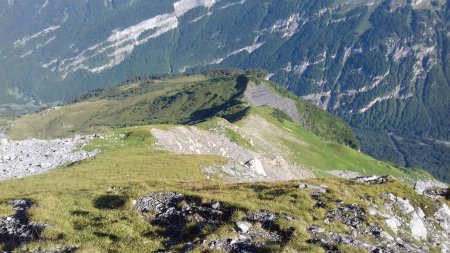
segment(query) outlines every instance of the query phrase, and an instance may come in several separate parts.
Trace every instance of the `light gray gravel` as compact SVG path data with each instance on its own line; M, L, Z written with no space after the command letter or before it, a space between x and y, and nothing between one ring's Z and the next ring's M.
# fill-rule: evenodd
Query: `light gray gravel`
M179 126L169 130L152 129L151 133L157 140L156 145L161 147L166 150L178 153L187 154L212 155L222 156L228 160L227 164L215 166L211 166L204 168L205 172L214 176L218 176L226 180L236 182L263 181L272 181L289 180L310 178L314 176L309 171L298 165L293 164L287 161L281 156L277 154L275 157L271 158L259 153L245 148L238 145L222 134L211 131L202 130L196 127Z
M72 138L62 139L46 140L28 139L30 140L14 141L8 140L5 135L0 133L0 180L6 180L23 177L35 174L45 173L61 165L86 159L94 156L97 152L87 152L82 150L81 147L89 142L93 138L89 136L76 136Z
M269 106L276 109L280 110L284 112L292 118L294 122L300 122L299 114L297 109L296 102L292 99L281 96L272 90L268 87L264 85L257 86L251 87L244 93L246 97L253 106Z

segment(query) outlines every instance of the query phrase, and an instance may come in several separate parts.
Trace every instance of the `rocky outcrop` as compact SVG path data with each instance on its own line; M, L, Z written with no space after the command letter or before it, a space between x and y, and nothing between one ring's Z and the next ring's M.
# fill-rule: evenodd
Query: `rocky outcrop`
M211 240L207 240L203 242L208 249L215 250L219 250L229 252L260 252L262 248L268 244L278 243L279 244L283 244L289 241L295 229L291 227L282 230L276 223L276 219L284 219L290 221L295 220L291 217L283 214L276 214L266 210L261 210L247 215L244 219L244 221L235 222L238 228L236 238L222 238Z
M318 186L314 185L307 184L301 183L303 184L299 184L299 189L306 189L316 191L321 193L325 193L328 192L328 187L323 185Z
M257 222L263 224L267 224L274 223L276 219L284 219L289 221L293 221L295 219L294 218L288 215L284 214L276 214L272 212L265 210L261 210L256 212L248 214L244 219L251 222Z
M32 241L39 239L40 235L47 226L47 224L42 224L30 222L28 215L28 209L31 208L32 204L29 200L15 200L10 202L10 204L16 212L13 215L0 218L0 244L4 244L6 252L9 252L13 250L17 247Z
M219 202L208 202L202 203L200 198L191 196L191 197L172 192L156 192L140 198L134 202L134 208L143 213L142 219L165 230L161 234L171 239L163 243L166 250L171 250L173 246L183 244L186 251L191 250L197 247L203 247L212 250L219 250L229 252L254 252L260 249L269 243L283 244L289 241L291 236L295 228L282 228L276 223L276 219L285 219L289 221L294 219L288 215L278 214L267 211L260 211L247 214L242 220L232 221L232 216L236 208L225 203ZM204 236L209 234L223 226L234 223L235 229L230 237L225 238L203 239L192 242L191 239L200 236Z
M316 201L315 208L326 208L337 206L326 212L323 221L330 224L329 229L314 224L307 228L311 236L310 243L321 245L327 252L340 252L341 245L347 245L356 250L360 249L371 252L430 252L432 247L447 253L450 246L448 239L450 235L450 210L446 204L441 203L433 215L426 215L421 206L415 206L409 199L401 198L391 193L380 194L381 203L377 204L367 201L369 208L362 208L355 204L349 204L339 200L335 200L327 193L315 191L310 193L311 198ZM348 233L331 229L333 223L339 223L346 226Z
M363 223L366 216L366 215L365 211L361 208L354 204L342 204L336 209L334 209L328 212L324 221L328 223L337 221L343 224L345 224L352 227L356 229L360 227Z
M153 193L146 196L140 198L134 202L134 206L139 212L161 211L168 208L177 206L180 202L184 200L184 195L178 193L168 192L160 192L158 193Z
M392 178L390 175L379 176L375 176L360 176L355 178L354 180L360 182L370 184L383 184L388 182L393 179Z
M446 184L433 180L429 180L427 181L417 181L414 185L414 189L418 194L431 198L435 198L444 197L448 199L450 199L450 189Z
M445 188L436 187L432 188L429 188L424 191L423 195L432 198L436 198L443 197L447 199L448 200L450 200L450 188Z
M443 253L450 248L450 242L448 241L449 233L443 229L449 216L448 217L445 211L446 204L441 204L441 208L433 216L427 216L424 212L421 207L414 206L409 199L401 198L391 193L387 193L380 196L385 202L382 209L378 213L378 217L385 219L385 223L394 232L393 237L400 238L405 242L402 244L407 245L407 240L412 242L407 247L419 249L428 244L439 248ZM440 221L442 221L443 227L435 226L436 222ZM421 242L426 242L421 244L414 244L412 241Z
M286 97L282 97L268 87L264 85L258 85L250 88L245 91L245 96L253 106L257 107L258 106L269 106L284 112L296 122L299 123L300 119L296 103L294 100Z
M15 211L13 215L4 217L0 217L0 244L4 245L3 251L0 249L0 253L8 253L13 252L17 248L31 242L39 240L41 233L50 225L43 223L39 223L31 222L29 218L28 211L33 205L31 201L24 199L14 200L9 203ZM68 246L50 250L40 250L32 251L34 253L72 253L77 251L79 247L73 246ZM31 251L19 251L22 252L31 252Z
M447 233L450 237L450 211L449 207L445 204L442 204L440 208L438 210L434 215L434 217L437 221L442 229L447 232Z

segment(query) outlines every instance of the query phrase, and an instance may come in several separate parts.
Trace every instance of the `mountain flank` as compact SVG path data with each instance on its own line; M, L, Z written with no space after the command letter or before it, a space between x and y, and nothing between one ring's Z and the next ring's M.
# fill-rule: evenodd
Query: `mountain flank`
M17 179L5 178L0 183L0 247L3 252L159 252L163 251L242 252L399 252L442 252L449 248L448 242L450 218L448 186L439 182L423 170L409 169L375 159L358 151L354 134L343 121L265 80L260 72L233 71L214 71L198 75L163 76L132 81L115 87L95 90L71 103L5 121L0 149L12 153L0 158L3 171L16 172L33 158L32 172L16 175ZM56 143L62 148L37 150L29 147L37 143L47 148ZM73 160L66 159L81 155Z

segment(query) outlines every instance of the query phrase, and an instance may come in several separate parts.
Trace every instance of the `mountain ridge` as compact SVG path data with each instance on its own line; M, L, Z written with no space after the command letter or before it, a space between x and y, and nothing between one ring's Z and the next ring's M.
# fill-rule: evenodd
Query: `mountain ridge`
M238 67L243 68L263 68L269 71L272 80L346 120L358 132L365 151L382 159L388 159L409 167L424 167L442 179L448 180L448 166L443 162L429 157L447 157L450 152L449 148L436 140L448 141L450 125L448 114L450 105L447 98L450 94L448 66L448 4L443 1L405 1L401 0L371 1L330 1L326 2L290 1L155 1L150 4L143 1L130 1L103 3L93 1L62 3L40 1L31 6L17 0L13 6L4 1L0 30L7 34L0 44L0 56L4 59L0 74L3 78L0 84L6 91L0 95L3 111L20 112L27 108L60 101L69 101L97 87L103 87L143 74L189 72L197 72L206 68ZM390 142L388 132L407 140L399 142L403 152ZM383 139L386 151L373 142L374 138ZM27 17L22 20L15 20L13 13L21 13ZM68 73L62 70L67 68L80 70ZM419 143L426 143L428 148L421 147ZM103 68L112 62L111 69ZM91 74L90 70L104 71ZM24 74L16 74L19 68Z
M329 248L341 252L390 250L400 252L441 252L450 246L448 241L450 216L448 185L440 183L425 171L409 169L374 159L348 146L348 131L352 131L343 121L265 80L250 72L215 71L208 75L165 76L149 80L142 79L107 89L94 91L70 104L51 108L6 122L8 134L19 140L1 139L0 149L6 152L0 159L0 169L3 173L0 183L0 250L7 252L72 252L208 251L231 252L249 250L256 252L329 252Z

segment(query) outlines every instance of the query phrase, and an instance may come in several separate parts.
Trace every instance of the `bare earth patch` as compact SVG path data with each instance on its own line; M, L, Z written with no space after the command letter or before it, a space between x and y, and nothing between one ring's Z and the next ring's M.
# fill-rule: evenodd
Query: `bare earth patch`
M205 172L222 178L229 181L238 182L269 180L287 180L311 178L313 174L302 167L286 161L281 155L272 154L272 156L267 156L242 147L233 142L225 136L221 134L202 130L196 127L188 127L180 126L170 130L151 129L151 133L157 138L157 145L162 147L167 150L178 153L187 154L214 155L218 155L228 159L228 163L224 165L219 165L205 168Z

